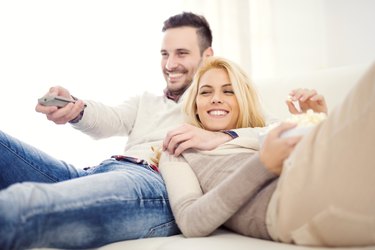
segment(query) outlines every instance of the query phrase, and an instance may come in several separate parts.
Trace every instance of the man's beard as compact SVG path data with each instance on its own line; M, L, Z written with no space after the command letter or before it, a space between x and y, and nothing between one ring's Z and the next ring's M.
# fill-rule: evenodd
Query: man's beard
M189 81L185 81L183 85L181 87L174 89L176 88L173 88L167 87L169 92L174 95L182 95L188 88L191 85L192 81L193 80L187 80Z
M189 84L184 84L181 88L177 89L172 89L167 87L164 91L165 96L169 99L174 100L176 103L188 88L191 84L191 80Z

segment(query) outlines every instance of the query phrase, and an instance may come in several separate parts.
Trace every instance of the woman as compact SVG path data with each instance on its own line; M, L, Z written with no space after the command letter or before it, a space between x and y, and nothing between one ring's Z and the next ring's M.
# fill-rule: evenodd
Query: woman
M239 137L212 151L206 152L190 150L183 153L183 157L177 158L167 155L162 155L159 166L166 183L170 201L177 223L185 236L200 236L207 235L224 223L228 227L240 233L270 240L265 223L265 214L268 202L275 187L277 175L264 167L260 163L256 153L259 149L258 133L264 130L265 123L255 90L246 74L234 63L222 58L212 57L205 62L197 73L184 101L184 110L191 124L212 131L227 131L233 129L248 127L253 127L255 131L253 138ZM246 180L237 181L245 190L241 196L232 194L239 194L239 188L232 184L232 179L236 179L232 173L241 168L242 165L251 172L247 175L240 172L240 177ZM292 138L285 154L289 153L299 138ZM253 218L249 227L247 220L243 220L243 213L249 213L245 216ZM246 207L239 211L245 200L249 201ZM223 203L216 202L218 198L222 198ZM203 196L203 192L208 194Z
M258 138L238 138L212 151L199 151L189 150L177 158L166 153L161 156L159 167L167 186L171 206L177 222L184 235L188 237L208 235L221 225L239 233L254 237L304 245L331 246L346 246L374 244L374 228L375 196L369 185L375 178L374 162L368 149L365 149L365 160L361 161L367 171L359 176L354 166L363 151L358 148L352 150L343 135L353 137L352 125L358 127L359 120L352 119L348 110L351 104L366 121L367 132L374 127L374 102L375 96L374 79L375 71L373 67L372 74L372 81L363 81L346 100L341 109L337 109L328 119L303 138L294 151L294 147L300 141L300 137L281 138L280 135L295 125L284 123L270 132L258 154ZM245 126L255 127L264 125L255 93L248 80L236 65L224 59L218 58L207 59L197 74L185 100L185 110L192 124L214 131L228 130ZM298 90L292 96L318 111L326 110L325 103L321 96ZM360 103L359 93L369 98L364 113L356 103ZM371 139L360 136L368 147L374 149L374 131ZM365 178L365 195L359 195L353 185L362 185ZM355 152L354 158L348 157L349 152ZM360 209L350 210L359 204ZM290 110L294 109L293 105L289 104ZM284 169L281 173L283 163L285 159ZM337 167L337 163L346 167ZM347 158L343 162L340 157ZM326 230L332 227L336 230ZM359 202L353 205L352 201ZM347 187L348 180L351 185ZM280 181L278 177L281 172Z

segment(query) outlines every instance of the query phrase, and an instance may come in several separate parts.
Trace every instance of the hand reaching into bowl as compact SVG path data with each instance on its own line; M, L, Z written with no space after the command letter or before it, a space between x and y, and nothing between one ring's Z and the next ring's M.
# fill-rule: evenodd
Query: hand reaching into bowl
M327 114L328 112L328 108L323 95L316 93L318 92L314 89L306 89L298 88L300 89L295 89L290 92L287 100L286 103L291 114L298 114L305 113L310 109L317 113L323 113ZM298 108L296 104L298 103L299 109Z

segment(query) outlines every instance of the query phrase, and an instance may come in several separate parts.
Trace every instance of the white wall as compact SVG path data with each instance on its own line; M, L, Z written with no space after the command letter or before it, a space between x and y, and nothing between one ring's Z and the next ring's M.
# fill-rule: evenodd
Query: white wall
M252 49L252 64L250 70L255 78L281 77L308 72L352 65L367 63L375 59L375 34L374 30L375 16L372 12L375 8L375 0L347 0L343 1L337 0L265 0L253 0L251 7L253 12L262 12L257 16L267 15L268 19L257 26L257 20L253 20L252 29L263 29L263 34L253 32Z
M224 0L183 0L186 9L205 15L210 21L214 36L214 49L216 54L227 57L239 63L250 73L253 78L265 78L282 77L314 71L366 63L375 59L375 34L373 26L375 19L373 12L375 8L375 1L371 0L240 0L229 1Z
M327 11L326 31L328 39L327 40L327 65L338 66L362 63L368 61L373 61L375 58L375 17L374 13L375 7L375 1L371 0L352 0L348 1L332 0L326 0L325 4Z

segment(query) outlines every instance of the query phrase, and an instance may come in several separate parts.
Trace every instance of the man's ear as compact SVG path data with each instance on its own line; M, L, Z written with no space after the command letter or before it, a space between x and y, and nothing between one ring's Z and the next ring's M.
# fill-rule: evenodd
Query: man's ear
M212 47L208 47L203 53L203 57L209 57L214 55L214 52Z

